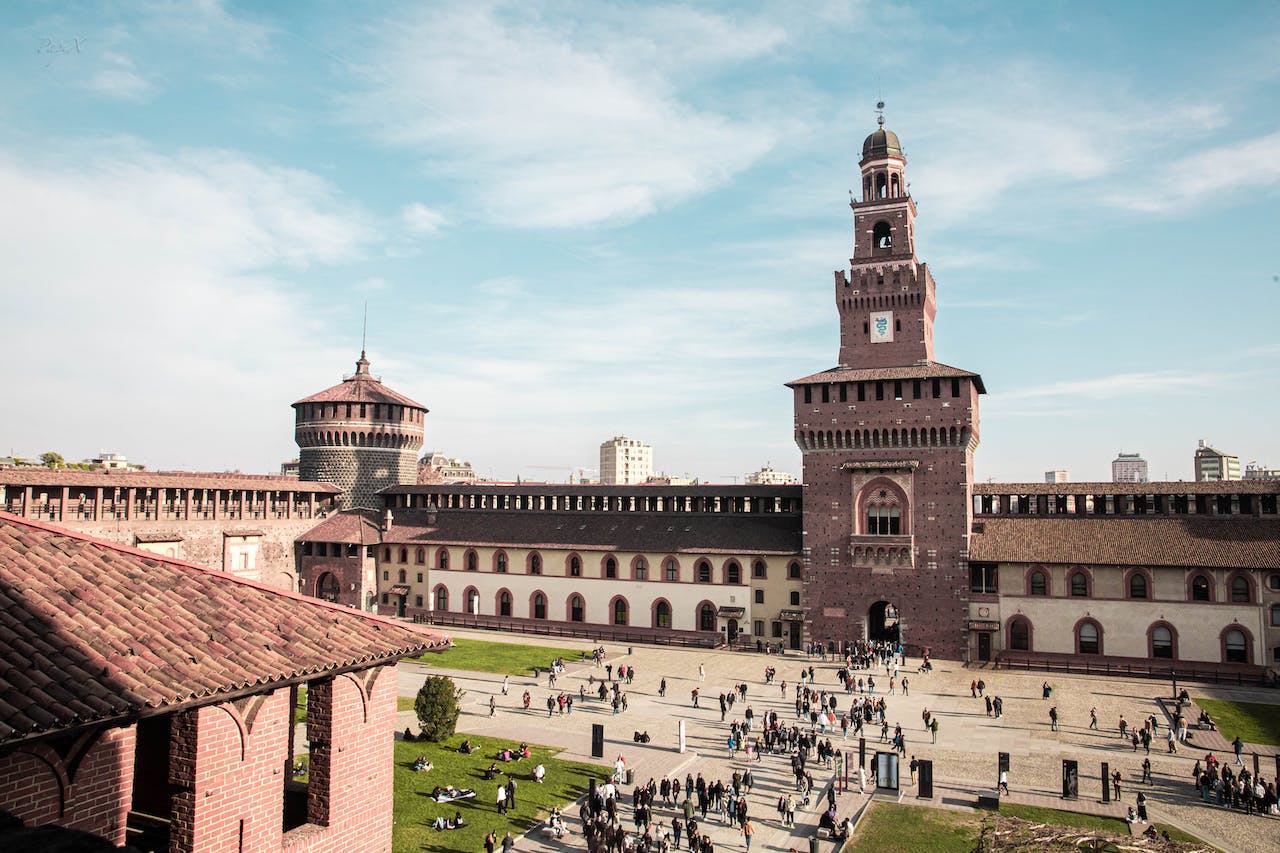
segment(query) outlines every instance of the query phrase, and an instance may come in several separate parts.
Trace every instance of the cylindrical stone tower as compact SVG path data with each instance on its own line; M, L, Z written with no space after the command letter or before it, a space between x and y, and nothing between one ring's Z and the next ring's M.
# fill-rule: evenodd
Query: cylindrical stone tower
M394 485L415 483L417 479L417 456L423 444L425 407L385 386L369 372L369 363L363 350L354 375L346 376L340 384L295 402L295 438L300 450L300 480L331 483L345 490L339 504L342 509L357 507L378 508L375 495L379 490Z

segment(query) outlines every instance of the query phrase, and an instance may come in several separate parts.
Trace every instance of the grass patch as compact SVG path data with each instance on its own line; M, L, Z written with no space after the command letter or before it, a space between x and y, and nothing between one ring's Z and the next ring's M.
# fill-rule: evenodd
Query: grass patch
M307 688L304 686L299 686L297 690L297 700L294 709L293 719L295 725L305 723L307 714Z
M397 712L407 711L411 711L415 710L416 696L404 697L406 696L397 696Z
M580 660L581 650L558 647L528 645L468 639L455 639L452 646L444 652L427 654L410 660L434 667L512 675L531 675L535 666L545 671L554 659L562 658L567 662Z
M1183 843L1193 844L1212 849L1216 849L1199 838L1181 830L1171 824L1163 823L1156 821L1155 824L1159 830L1167 832L1173 841Z
M500 840L507 831L518 837L544 818L552 806L568 804L587 792L591 776L601 780L609 775L611 768L556 759L557 749L530 744L532 757L519 762L497 763L504 773L492 782L483 780L483 771L492 763L499 748L518 746L516 742L459 733L439 744L399 741L395 742L393 852L398 853L426 850L441 853L482 850L485 833L493 830ZM498 815L495 804L497 785L506 781L508 771L517 782L516 806L505 815ZM441 804L429 797L434 787L448 785L476 790L477 797ZM437 816L451 818L459 811L467 825L457 830L433 830L431 824ZM410 768L415 758L422 755L435 765L429 772L415 772ZM547 770L546 781L540 785L530 780L531 771L541 762ZM467 756L456 751L463 739L469 739L479 750Z
M983 815L979 813L884 803L875 803L864 817L856 833L845 846L844 851L868 851L909 850L915 853L970 853L979 835Z
M1280 706L1270 704L1199 698L1194 701L1208 713L1224 738L1230 742L1238 735L1246 743L1269 745L1280 745Z
M1091 815L1049 808L1007 803L1001 803L1000 814L1004 816L1039 823L1089 830L1093 830L1120 835L1129 835L1128 825L1122 819Z

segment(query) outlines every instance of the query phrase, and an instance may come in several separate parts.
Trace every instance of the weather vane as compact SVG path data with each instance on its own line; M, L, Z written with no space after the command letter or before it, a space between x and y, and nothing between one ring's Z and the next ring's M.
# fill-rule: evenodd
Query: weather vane
M885 123L884 113L885 103L883 100L879 100L876 105L877 121L878 126L883 127Z

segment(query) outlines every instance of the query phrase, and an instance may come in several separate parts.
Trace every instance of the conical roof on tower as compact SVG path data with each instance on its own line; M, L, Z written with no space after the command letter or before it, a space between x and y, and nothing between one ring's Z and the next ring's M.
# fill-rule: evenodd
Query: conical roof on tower
M342 382L295 402L294 406L311 403L363 403L400 405L429 411L425 406L383 385L379 378L369 372L370 363L363 350L360 358L356 363L356 373L344 378Z

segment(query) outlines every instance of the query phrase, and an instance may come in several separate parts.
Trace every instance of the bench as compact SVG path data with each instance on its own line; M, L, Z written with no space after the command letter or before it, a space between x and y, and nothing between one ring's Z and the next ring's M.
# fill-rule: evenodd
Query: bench
M1000 805L1000 799L998 793L985 791L977 793L977 808L995 811L999 811Z

